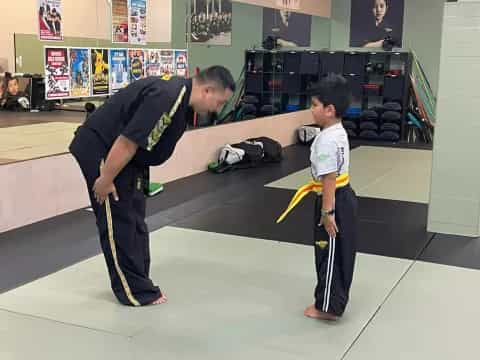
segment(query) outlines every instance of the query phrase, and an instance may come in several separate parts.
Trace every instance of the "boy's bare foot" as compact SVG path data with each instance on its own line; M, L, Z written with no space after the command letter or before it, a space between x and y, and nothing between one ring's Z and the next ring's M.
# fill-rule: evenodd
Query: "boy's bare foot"
M166 298L165 294L162 294L159 298L151 303L151 305L155 305L162 304L166 302L167 302L167 296Z
M304 314L305 316L316 319L331 321L335 321L339 318L337 316L324 312L320 311L314 307L316 306L312 304L305 309Z

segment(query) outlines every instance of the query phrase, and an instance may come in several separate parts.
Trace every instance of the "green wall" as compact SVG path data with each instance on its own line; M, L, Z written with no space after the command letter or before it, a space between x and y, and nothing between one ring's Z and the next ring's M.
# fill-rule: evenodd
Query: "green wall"
M433 90L436 94L438 87L441 32L445 0L405 0L403 47L415 51L420 60L430 82ZM351 0L333 0L332 7L331 45L333 49L344 49L349 47L351 8Z
M211 46L191 43L187 46L185 33L186 29L185 22L186 10L190 0L174 0L172 4L172 43L150 43L146 46L134 46L128 45L128 47L161 48L189 48L189 63L191 72L197 66L201 68L215 64L223 65L229 68L235 78L239 76L244 64L244 54L245 50L254 46L261 47L262 37L263 7L233 2L232 41L232 46ZM16 34L16 56L22 56L22 67L17 66L17 72L36 73L43 73L43 49L44 45L63 46L110 47L126 47L120 44L113 44L107 40L73 37L66 37L64 42L40 42L36 34ZM330 19L312 16L311 49L328 48L330 43Z

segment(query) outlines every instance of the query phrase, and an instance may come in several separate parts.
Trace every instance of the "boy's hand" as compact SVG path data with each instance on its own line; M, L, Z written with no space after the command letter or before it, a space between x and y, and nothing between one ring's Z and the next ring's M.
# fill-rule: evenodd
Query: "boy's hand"
M338 228L336 224L335 219L333 215L327 215L329 216L324 216L321 221L321 223L324 227L327 232L331 238L335 238L338 231Z

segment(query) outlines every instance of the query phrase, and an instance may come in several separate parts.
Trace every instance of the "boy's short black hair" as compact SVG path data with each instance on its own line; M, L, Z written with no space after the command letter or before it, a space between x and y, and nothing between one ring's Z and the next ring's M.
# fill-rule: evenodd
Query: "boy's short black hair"
M333 105L336 111L336 116L339 118L343 117L346 113L350 105L352 98L350 87L347 81L343 76L335 74L329 74L313 85L309 89L309 95L321 102L324 106Z
M197 75L195 77L200 83L213 82L223 89L230 89L233 93L236 88L235 82L229 70L222 66L216 65L207 68L203 70Z

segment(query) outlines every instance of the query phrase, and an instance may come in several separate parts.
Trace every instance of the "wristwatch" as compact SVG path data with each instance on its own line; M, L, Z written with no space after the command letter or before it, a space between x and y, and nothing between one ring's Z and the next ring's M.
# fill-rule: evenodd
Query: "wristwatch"
M321 216L323 217L333 215L335 214L335 210L333 209L329 210L323 209L321 209Z

